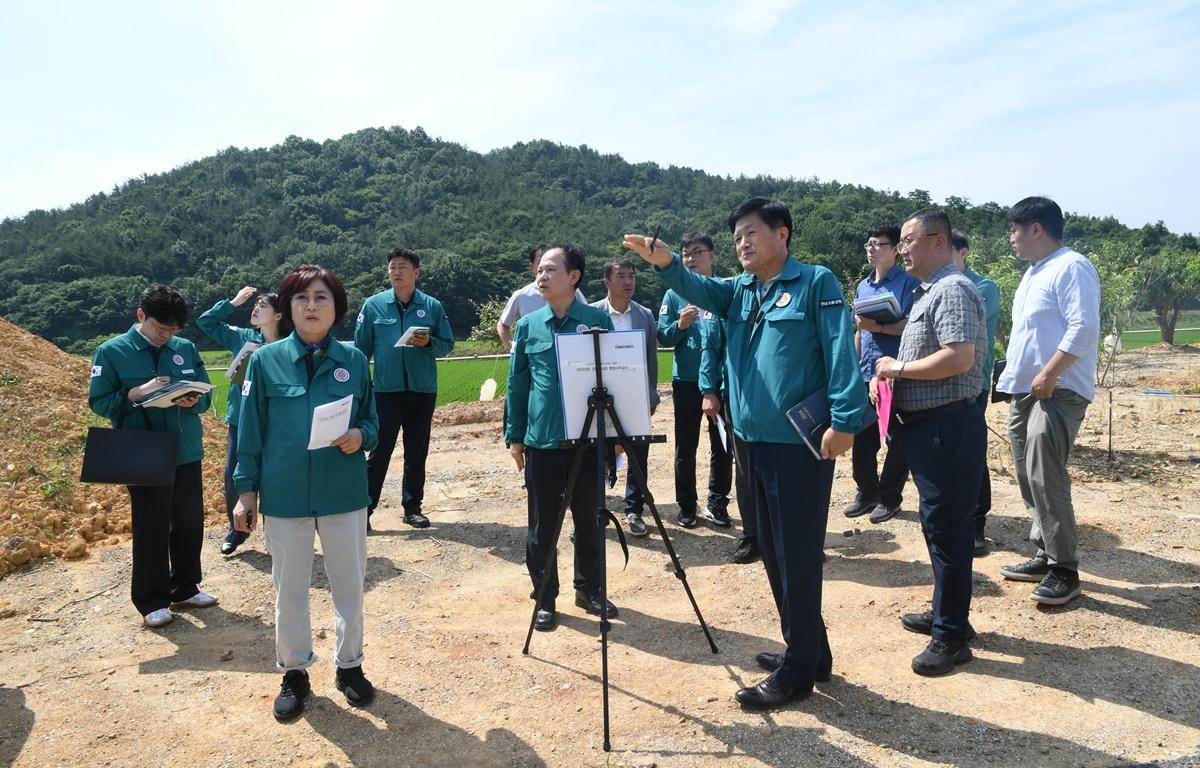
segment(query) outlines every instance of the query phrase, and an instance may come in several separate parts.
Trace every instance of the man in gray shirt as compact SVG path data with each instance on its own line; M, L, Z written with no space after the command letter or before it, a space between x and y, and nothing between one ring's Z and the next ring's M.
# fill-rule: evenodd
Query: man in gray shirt
M870 387L871 399L877 403L880 379L893 380L893 402L905 456L920 497L920 517L934 573L933 611L902 615L901 622L906 629L933 636L926 649L912 660L913 671L922 675L940 675L973 658L967 643L976 635L968 620L972 589L973 518L985 456L985 423L976 399L980 393L987 338L984 305L974 285L953 263L950 220L940 209L924 209L913 214L902 226L898 248L908 273L921 281L901 339L897 358L880 357Z

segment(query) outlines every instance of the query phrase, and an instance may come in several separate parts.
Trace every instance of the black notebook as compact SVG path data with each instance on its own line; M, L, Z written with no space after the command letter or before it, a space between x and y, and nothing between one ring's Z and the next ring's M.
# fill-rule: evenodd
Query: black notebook
M889 324L899 321L903 317L901 309L895 297L891 292L886 291L875 295L857 300L854 306L854 314L865 317L881 324Z
M820 390L786 412L787 417L815 458L821 460L821 442L824 434L831 424L827 394ZM874 409L868 408L864 415L864 422L855 433L860 432L878 422L878 417Z

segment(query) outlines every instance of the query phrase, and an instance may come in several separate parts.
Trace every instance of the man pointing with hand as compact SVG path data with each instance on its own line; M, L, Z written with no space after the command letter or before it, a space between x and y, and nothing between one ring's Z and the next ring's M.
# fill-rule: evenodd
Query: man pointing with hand
M802 264L787 253L793 227L790 212L782 201L754 198L736 207L727 219L744 274L726 281L690 273L666 246L641 235L626 235L624 245L661 270L661 281L689 302L726 320L730 404L735 434L746 443L749 459L748 482L759 516L758 544L781 619L786 653L759 653L756 663L773 673L759 684L738 690L736 699L745 706L771 708L811 694L814 683L830 679L832 657L821 615L822 552L836 456L849 449L867 408L843 293L834 275L823 266ZM789 423L785 412L819 391L828 396L831 425L821 440L822 461L815 458Z

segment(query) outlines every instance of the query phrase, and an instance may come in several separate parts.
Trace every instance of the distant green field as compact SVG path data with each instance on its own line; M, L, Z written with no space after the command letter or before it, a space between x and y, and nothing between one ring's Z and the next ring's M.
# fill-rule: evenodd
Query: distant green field
M1131 350L1155 344L1161 342L1161 335L1156 331L1149 333L1123 333L1121 337L1121 349L1126 350ZM1189 331L1176 331L1173 342L1177 345L1192 344L1200 344L1200 330L1191 330Z
M505 391L508 369L508 359L457 359L438 361L438 406L453 402L478 401L481 385L489 376L497 381L497 398L502 397ZM229 383L223 372L233 357L226 351L206 351L201 353L214 386L211 412L224 417ZM669 383L671 379L671 352L659 352L658 383Z

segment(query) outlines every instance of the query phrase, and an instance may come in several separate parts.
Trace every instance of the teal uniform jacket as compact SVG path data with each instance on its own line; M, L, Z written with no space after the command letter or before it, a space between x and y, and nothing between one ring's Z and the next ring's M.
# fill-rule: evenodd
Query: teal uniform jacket
M658 341L662 346L674 347L672 370L672 381L697 382L702 348L700 317L686 329L681 331L678 326L679 316L682 310L690 303L673 290L668 290L663 299L658 316Z
M998 286L994 281L975 272L968 267L964 270L964 274L975 284L985 304L988 346L983 372L983 387L982 392L987 392L991 389L995 350L995 337L1000 311L1000 294Z
M223 321L238 308L227 300L220 300L212 308L200 315L196 322L201 331L220 344L235 356L242 348L246 342L264 343L264 338L261 332L253 328L242 328L229 325ZM228 390L226 411L224 420L227 425L237 426L241 403L241 386L231 383Z
M867 394L861 380L844 295L834 274L823 266L803 264L789 256L780 275L760 303L756 276L743 274L728 280L701 277L684 269L677 254L670 265L660 272L663 282L691 302L726 319L730 409L736 435L744 441L795 444L802 442L784 412L818 391L827 391L833 429L844 432L857 432L867 408Z
M304 345L296 334L254 351L242 389L243 401L238 427L237 465L233 476L238 493L258 492L258 510L265 515L293 518L347 513L370 506L365 453L378 443L378 424L367 359L349 343L331 340L326 354L317 365L312 382L308 384ZM307 450L314 408L353 395L350 425L362 432L362 446L350 455L333 446Z
M437 375L436 358L447 355L454 346L454 339L442 303L418 290L413 295L406 310L402 312L394 290L390 289L367 298L357 320L353 344L369 359L374 359L374 389L379 392L437 392ZM429 327L430 343L423 347L394 347L406 329L414 327Z
M137 329L135 324L124 334L105 341L97 349L93 357L88 398L90 408L98 415L110 419L115 428L123 414L122 428L178 433L179 437L178 465L199 461L203 456L202 427L199 415L210 407L211 394L202 395L194 407L138 408L126 398L128 391L157 376L167 376L172 382L184 380L210 382L205 367L194 343L175 335L164 345L156 368L150 349L152 345Z
M579 333L581 328L601 327L607 330L614 329L608 313L583 303L576 299L560 321L549 305L521 318L515 328L507 386L505 437L506 446L517 442L540 449L558 448L561 440L565 439L565 424L554 336L559 333L572 334Z
M702 324L702 349L698 380L698 384L701 394L716 394L723 400L727 397L727 378L725 368L725 352L726 348L725 329L725 321L717 320L716 322Z

